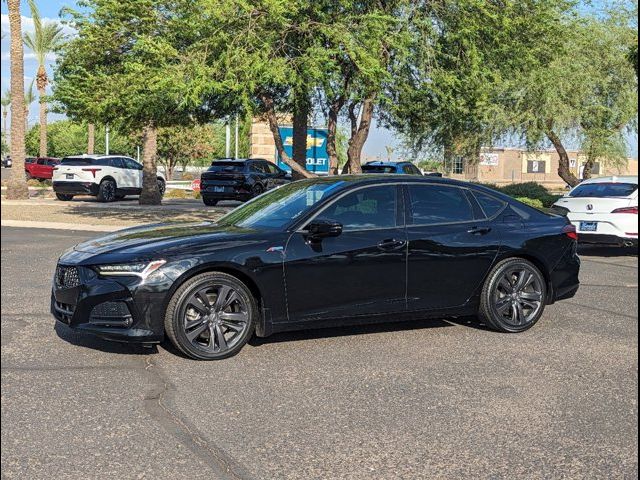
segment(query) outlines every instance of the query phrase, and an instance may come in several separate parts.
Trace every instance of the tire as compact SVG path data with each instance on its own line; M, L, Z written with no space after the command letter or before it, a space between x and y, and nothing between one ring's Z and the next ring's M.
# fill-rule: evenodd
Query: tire
M157 179L158 188L160 195L161 199L164 195L166 190L166 184L164 180L160 178Z
M479 319L492 329L500 332L513 333L522 332L532 327L541 317L545 309L547 296L547 286L545 278L538 268L532 263L522 258L511 258L499 262L492 270L486 280L482 290L478 315Z
M63 201L70 201L73 199L74 195L68 194L56 193L56 196L58 200Z
M207 206L216 206L218 202L218 200L205 197L202 197L203 203Z
M257 183L251 188L251 193L253 198L254 197L261 195L264 191L264 189L262 185L258 183Z
M29 171L25 171L26 181L30 180L34 178Z
M188 357L199 360L217 360L227 358L238 353L251 337L254 331L258 314L257 301L245 284L232 275L219 272L208 272L193 277L180 286L172 297L167 307L164 324L167 335L175 347Z
M113 202L116 198L116 190L117 190L115 181L108 179L104 179L100 184L97 196L97 200L101 202Z

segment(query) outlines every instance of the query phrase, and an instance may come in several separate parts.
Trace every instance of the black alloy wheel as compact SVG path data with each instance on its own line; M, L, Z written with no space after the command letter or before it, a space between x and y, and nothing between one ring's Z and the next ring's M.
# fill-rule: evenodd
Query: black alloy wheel
M218 200L203 196L202 198L203 202L206 206L216 206L218 202Z
M157 181L158 188L160 196L161 197L163 197L165 193L166 189L166 184L164 180L160 178L158 178Z
M97 197L98 201L103 202L113 202L116 198L116 184L113 180L107 179L101 182L99 188Z
M488 278L483 289L479 314L480 319L489 327L502 332L522 332L532 327L541 317L546 304L546 281L537 267L529 261L519 258L512 258L501 262L493 269Z
M260 195L264 192L264 189L261 184L257 183L251 188L252 197L256 197Z
M68 194L56 193L56 196L58 200L63 201L69 201L73 199L74 195Z
M257 309L256 302L251 292L243 283L233 276L218 272L211 272L195 276L186 282L176 291L169 304L165 318L165 328L168 336L176 347L186 355L195 359L209 360L222 359L236 354L246 343L253 333Z

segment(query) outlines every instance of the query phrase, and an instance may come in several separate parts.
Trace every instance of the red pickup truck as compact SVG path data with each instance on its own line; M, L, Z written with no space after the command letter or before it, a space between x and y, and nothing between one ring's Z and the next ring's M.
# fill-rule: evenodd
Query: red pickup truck
M36 158L32 157L28 157L25 161L25 170L27 179L32 179L44 180L51 179L53 174L53 168L60 163L60 159L49 157L40 157Z

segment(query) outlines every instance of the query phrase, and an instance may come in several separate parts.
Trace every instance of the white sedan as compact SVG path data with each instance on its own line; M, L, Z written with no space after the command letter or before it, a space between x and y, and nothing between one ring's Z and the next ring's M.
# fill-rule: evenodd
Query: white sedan
M586 180L574 188L554 204L555 211L566 215L577 228L580 242L585 243L606 244L624 246L638 246L638 176L633 176L603 177Z

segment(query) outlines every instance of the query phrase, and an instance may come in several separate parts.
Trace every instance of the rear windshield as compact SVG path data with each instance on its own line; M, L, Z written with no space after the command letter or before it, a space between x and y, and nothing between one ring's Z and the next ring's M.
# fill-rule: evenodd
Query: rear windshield
M579 185L570 193L570 197L582 198L587 197L594 198L617 197L626 197L632 195L638 188L638 184L626 183L612 183L595 183Z
M363 165L362 168L363 173L396 173L396 167L394 166L383 166L367 165Z
M245 167L245 163L229 162L213 162L208 169L209 172L227 173L240 173L244 171Z
M107 166L112 165L113 161L111 158L91 158L65 157L59 162L63 165L70 166L81 166L92 165Z

